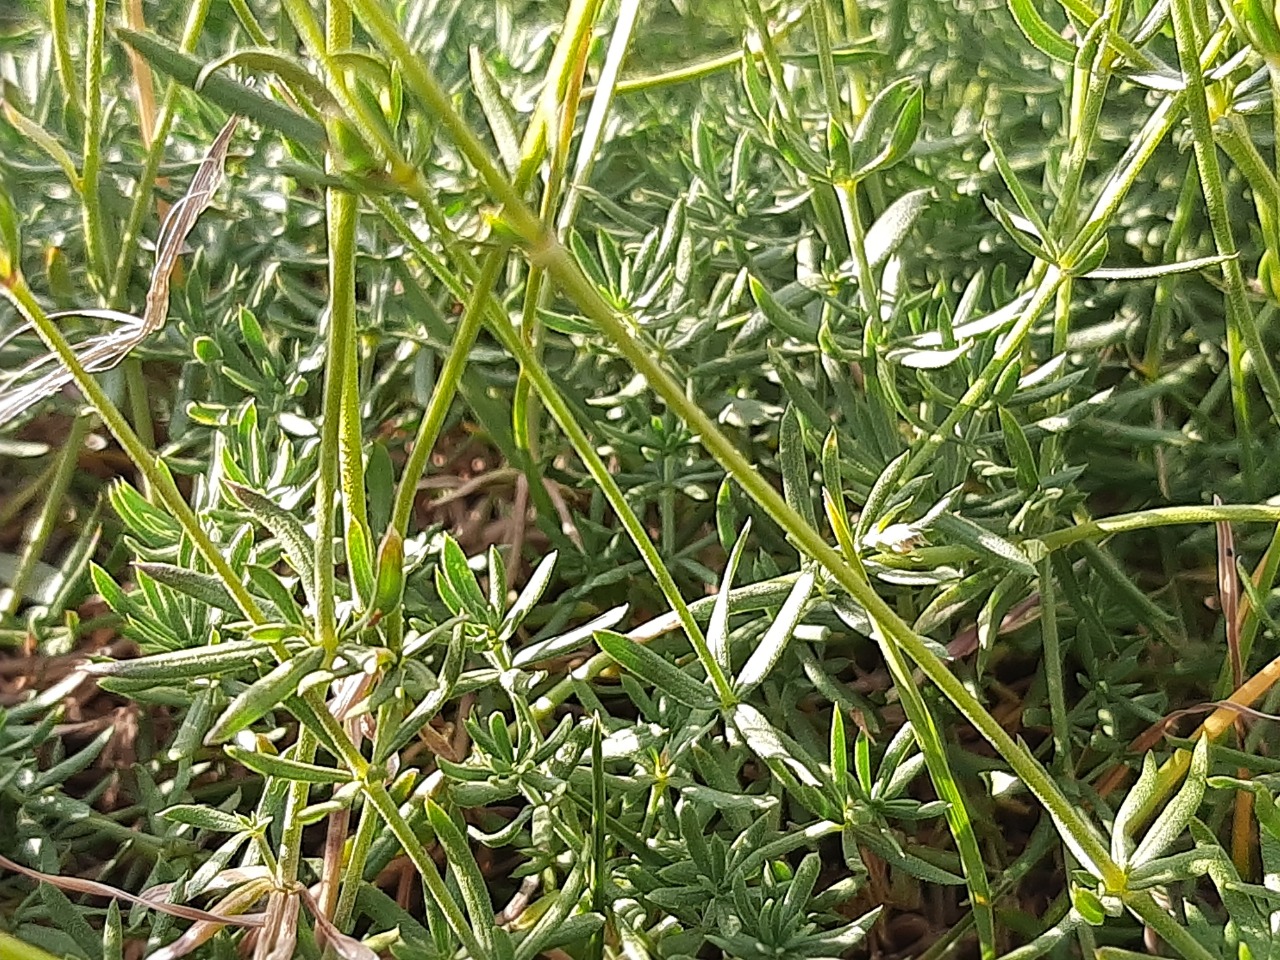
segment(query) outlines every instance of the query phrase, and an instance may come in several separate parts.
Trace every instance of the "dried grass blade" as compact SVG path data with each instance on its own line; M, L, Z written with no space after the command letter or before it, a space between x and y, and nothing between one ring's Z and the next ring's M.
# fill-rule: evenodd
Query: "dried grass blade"
M231 116L206 153L185 194L169 211L162 224L156 241L156 262L152 272L142 318L117 311L90 310L68 311L50 315L51 319L71 315L110 319L121 322L121 327L109 333L92 337L75 347L75 353L88 372L102 372L115 366L148 336L161 328L167 319L171 277L187 237L201 214L208 208L222 179L228 147L239 121L239 116ZM30 379L33 373L58 360L53 354L44 354L7 377L0 389L0 426L14 419L38 402L56 393L72 381L72 374L61 366Z
M43 873L0 856L0 867L23 875L42 883L47 883L62 890L94 896L120 899L174 916L196 921L244 927L261 927L264 919L259 915L247 915L237 916L210 912L183 905L156 902L127 892L106 884L81 878L65 877Z

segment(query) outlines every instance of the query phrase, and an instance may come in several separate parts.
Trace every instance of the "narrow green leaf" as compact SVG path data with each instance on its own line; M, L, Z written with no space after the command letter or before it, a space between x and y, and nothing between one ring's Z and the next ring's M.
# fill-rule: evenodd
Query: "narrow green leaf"
M348 518L346 529L345 544L351 583L357 597L364 608L370 608L375 590L375 576L370 538L367 528L357 515Z
M551 580L558 554L554 550L542 559L531 575L527 583L505 615L499 633L499 638L504 641L511 638L524 620L541 599Z
M244 749L235 745L227 745L223 749L232 760L264 776L275 777L288 781L341 784L351 782L351 776L346 771L303 762Z
M1124 867L1129 865L1129 855L1133 848L1133 844L1130 838L1133 821L1138 812L1146 807L1155 798L1158 776L1158 767L1153 754L1149 751L1144 757L1140 776L1125 797L1116 813L1113 821L1111 841L1111 855L1118 865Z
M491 615L491 610L462 549L452 537L445 534L439 570L460 607L452 612L456 614L465 612L478 623L487 623Z
M754 277L749 277L748 284L752 297L761 313L779 332L803 343L817 344L818 327L782 306L765 286Z
M796 742L772 726L761 713L749 704L737 703L729 710L729 718L747 746L772 768L779 767L798 779L801 784L812 787L821 787L821 781L804 761L805 751Z
M521 166L521 138L517 132L510 99L503 93L481 49L472 45L469 49L469 66L473 89L480 104L482 112L493 136L500 157L509 174L514 176Z
M282 105L243 85L221 76L214 75L206 78L200 92L202 97L230 112L244 116L305 146L323 149L326 142L324 128L317 122ZM169 76L182 85L194 89L205 63L185 53L153 34L135 31L122 27L115 27L115 34L138 53L150 66Z
M240 670L271 656L270 648L254 641L230 641L220 644L191 648L134 659L92 663L85 666L83 670L94 676L165 682L219 675Z
M1076 56L1076 47L1059 35L1041 16L1035 5L1035 0L1009 0L1009 7L1020 29L1033 46L1052 59L1062 63L1073 64Z
M291 565L301 578L304 590L309 596L313 595L316 585L316 573L314 565L315 545L297 518L282 509L266 496L245 486L224 479L224 484L237 500L247 508L261 524L269 530L280 542Z
M166 563L136 562L134 567L163 585L193 598L209 606L239 615L239 607L220 579L212 575Z
M487 957L496 956L498 932L494 919L494 912L485 880L465 838L452 819L435 801L428 797L425 802L426 812L437 841L444 851L446 859L457 883L474 932Z
M513 658L513 666L522 667L576 650L591 639L596 631L610 629L623 620L630 606L624 604L609 610L587 623L555 636L534 642L520 649Z
M605 630L595 632L595 638L601 649L626 669L679 702L695 709L715 709L719 703L706 686L653 651L620 634Z
M832 723L829 738L829 760L832 769L833 783L839 801L842 806L849 792L849 771L847 739L842 707L838 704L833 708Z
M868 107L857 127L851 143L852 167L850 178L856 181L864 179L872 173L889 167L901 160L913 143L918 132L923 110L923 92L917 81L904 77L886 86Z
M944 511L934 519L930 527L951 542L966 546L996 563L1030 578L1037 576L1036 568L1018 546L995 533L957 514Z
M1027 494L1033 491L1039 486L1039 477L1035 459L1025 433L1016 419L1003 405L998 410L1007 453L1015 470L1019 485Z
M864 244L865 255L873 269L882 266L897 251L928 206L934 195L932 190L926 188L911 191L901 196L890 204L867 231Z
M799 620L813 588L815 580L812 572L806 571L800 575L779 612L739 674L736 684L739 693L745 695L763 680L780 658Z
M811 528L817 528L810 488L811 478L800 421L794 405L788 404L779 428L779 463L782 474L784 494L789 505L796 510Z
M1038 207L1021 181L1000 144L991 125L983 125L983 137L994 159L997 170L1014 200L1021 214L1033 225L1036 235L1042 238L1048 236L1048 230L1042 218Z
M232 51L205 64L195 78L192 89L201 93L207 82L216 74L232 66L238 66L258 74L265 73L274 74L307 95L320 112L330 112L338 107L338 102L321 79L311 73L301 61L296 58L269 48Z
M215 723L205 738L206 745L213 745L226 741L258 720L268 712L280 706L283 701L294 694L302 680L319 668L325 657L323 649L311 648L277 665L274 669L251 684L233 699Z
M1025 252L1033 258L1055 264L1057 259L1054 254L1033 237L1035 226L1030 222L1011 213L997 198L984 198L986 204L1008 236Z
M393 527L388 527L379 548L376 579L372 608L383 616L398 608L402 602L405 586L404 554L403 539L398 531Z
M245 830L251 825L239 815L203 805L178 804L161 811L160 817L171 822L184 824L211 831L234 834Z
M1215 255L1190 260L1139 268L1099 268L1084 275L1089 279L1112 281L1134 280L1140 281L1160 278L1173 275L1196 272L1220 265L1231 258L1219 255Z
M1181 835L1197 812L1203 798L1209 765L1209 738L1201 737L1196 743L1183 785L1175 796L1157 817L1135 850L1130 861L1131 866L1135 868L1152 861L1163 854Z
M728 639L728 628L729 610L728 601L733 582L751 529L751 520L748 518L728 557L707 629L706 640L713 656L727 674L732 669Z

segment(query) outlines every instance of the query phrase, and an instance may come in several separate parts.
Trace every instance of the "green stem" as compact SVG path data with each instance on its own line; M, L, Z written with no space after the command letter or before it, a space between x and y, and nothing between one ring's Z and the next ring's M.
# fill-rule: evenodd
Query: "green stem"
M1245 372L1245 357L1247 353L1273 416L1280 419L1280 382L1263 343L1248 301L1227 205L1226 191L1217 157L1196 36L1191 0L1174 0L1172 5L1174 30L1186 95L1186 106L1192 129L1194 150L1216 249L1226 259L1221 266L1226 292L1227 320L1227 344L1233 404L1246 488L1251 498L1259 485L1253 453L1255 447Z
M1184 960L1214 960L1218 955L1201 944L1191 932L1181 923L1172 917L1166 909L1161 907L1149 893L1139 892L1126 897L1126 907L1140 918Z
M492 250L486 257L459 325L421 421L397 488L390 526L402 536L406 537L419 482L425 473L429 456L435 444L449 409L454 400L472 348L482 325L493 287L507 260L507 249Z
M646 564L668 603L680 621L721 702L727 706L736 701L736 696L723 669L711 652L703 632L680 594L679 589L644 527L577 420L576 416L531 348L525 344L505 316L490 319L494 333L525 369L547 408L565 433L594 480L600 488Z
M76 79L75 68L70 45L70 32L67 13L67 0L49 0L50 33L53 40L56 68L64 94L68 118L83 118L84 109Z
M153 199L154 186L177 105L179 85L176 81L170 81L155 122L154 134L135 188L125 226L120 239L120 248L107 290L107 302L113 309L123 309L128 293L127 287L144 219ZM180 50L188 53L193 50L202 29L211 0L198 0L190 7L180 43Z
M87 7L88 22L85 41L87 61L85 95L85 122L81 178L83 189L83 224L87 258L93 280L98 286L107 284L107 259L99 180L103 145L103 113L102 94L105 35L106 0L88 0Z
M59 518L65 509L65 498L77 468L79 455L90 426L91 417L81 415L74 419L65 441L56 471L47 487L48 492L42 509L29 531L10 586L10 593L3 614L13 616L21 604L26 588Z
M92 376L88 374L59 330L47 317L22 277L16 275L0 285L0 295L9 300L71 374L76 384L164 505L170 512L235 600L245 617L255 624L266 623L265 616L238 576L204 529L195 513L183 498L170 473L141 442L124 417Z

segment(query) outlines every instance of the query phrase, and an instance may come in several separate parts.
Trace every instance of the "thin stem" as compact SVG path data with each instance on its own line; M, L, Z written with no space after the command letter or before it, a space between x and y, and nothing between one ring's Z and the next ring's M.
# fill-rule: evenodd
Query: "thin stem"
M28 532L18 564L9 587L10 594L2 612L9 617L16 613L22 601L27 585L65 507L65 498L77 468L79 455L90 427L91 417L81 415L74 418L52 478L45 488L48 492L42 509Z
M168 86L154 125L153 138L149 145L143 168L136 185L125 226L120 238L120 248L107 290L107 304L116 309L122 309L128 294L127 286L144 219L151 200L160 164L177 105L179 85L171 81ZM201 32L211 0L196 0L190 8L180 42L180 49L188 53L193 50Z
M486 257L459 325L421 421L397 488L390 524L402 537L406 536L419 483L426 471L427 462L456 393L471 351L482 325L493 287L507 260L507 250L499 249L490 252Z
M528 372L544 403L566 434L578 455L603 493L648 567L664 596L678 617L721 702L727 706L737 699L724 671L711 652L703 632L690 612L676 584L644 527L577 420L575 415L534 353L521 339L508 320L491 318L491 325L496 336Z
M1194 149L1216 249L1226 259L1221 266L1226 289L1228 358L1233 404L1247 490L1258 490L1257 466L1253 454L1255 447L1244 366L1246 350L1273 416L1280 419L1280 382L1260 335L1248 301L1227 205L1226 191L1217 157L1196 36L1191 0L1174 0L1172 6L1174 30L1186 93L1186 105L1192 129Z
M105 39L106 0L88 0L87 6L85 107L86 111L83 147L83 165L81 173L83 188L83 224L87 258L94 281L99 285L105 286L107 282L107 259L99 180L103 145L103 66Z
M67 13L67 0L49 0L50 33L53 40L56 70L65 96L66 111L69 118L83 118L84 110L80 90L77 83L74 63L70 46L70 32Z

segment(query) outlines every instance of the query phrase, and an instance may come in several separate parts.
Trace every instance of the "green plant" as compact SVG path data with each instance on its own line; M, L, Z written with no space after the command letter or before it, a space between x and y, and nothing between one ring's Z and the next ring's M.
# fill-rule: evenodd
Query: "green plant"
M14 861L51 876L97 864L117 888L180 904L215 897L193 925L5 881L14 933L33 945L97 960L140 938L164 958L252 946L258 956L522 957L845 956L937 888L949 929L922 952L938 957L972 934L982 956L1138 947L1145 928L1186 958L1270 950L1266 900L1247 883L1271 875L1274 816L1262 727L1218 721L1160 766L1153 755L1118 808L1110 797L1135 736L1187 705L1232 698L1230 719L1271 708L1272 592L1280 556L1252 524L1273 524L1279 382L1271 355L1275 189L1258 108L1272 88L1264 11L1202 4L905 4L717 2L656 8L573 0L556 24L540 4L357 0L202 3L146 26L132 3L109 31L103 0L18 7L0 53L8 127L0 129L0 291L9 304L0 415L38 439L50 418L71 415L68 446L9 439L2 479L19 493L1 515L27 532L12 565L4 637L63 653L103 626L138 644L141 657L94 660L81 673L143 718L127 775L88 775L109 735L67 752L47 693L9 711ZM105 489L74 471L87 435L127 455ZM1205 614L1197 569L1216 565L1226 618ZM107 110L108 77L136 84L137 102ZM1039 911L1028 876L1049 862L1051 904ZM142 304L115 339L92 332ZM83 399L40 401L68 382ZM90 589L111 608L82 618ZM158 222L152 267L139 239Z

